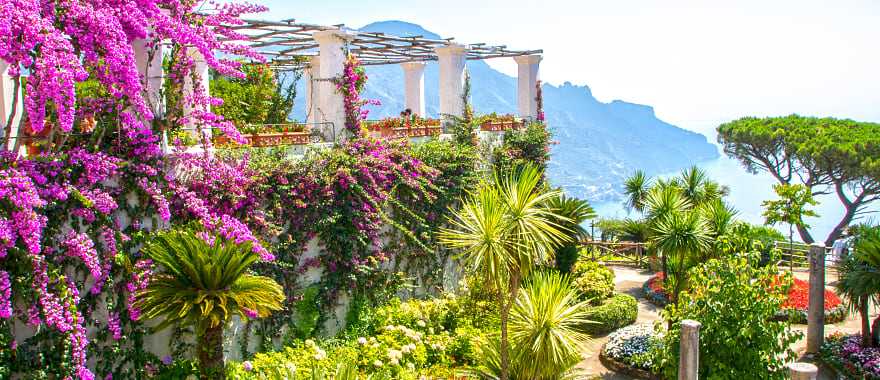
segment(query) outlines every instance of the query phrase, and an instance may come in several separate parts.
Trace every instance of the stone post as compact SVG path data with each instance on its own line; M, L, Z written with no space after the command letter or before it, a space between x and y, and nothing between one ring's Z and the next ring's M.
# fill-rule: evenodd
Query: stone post
M680 356L678 378L680 380L697 380L699 367L699 332L701 325L699 322L691 320L685 320L681 322Z
M342 93L337 90L337 86L332 80L340 77L343 73L345 62L347 58L345 48L347 41L351 39L350 35L337 29L314 32L313 37L319 45L319 75L317 89L318 93L317 110L318 121L332 123L332 129L328 126L323 132L326 139L333 139L339 142L347 140L348 134L345 128L345 120L344 97Z
M201 52L194 48L188 48L187 53L190 58L194 61L193 74L197 75L198 83L194 84L192 75L189 75L184 78L183 89L184 98L183 113L184 117L189 117L196 109L196 105L192 104L191 98L197 87L202 89L203 96L210 97L210 76L209 67ZM211 131L208 127L200 131L195 130L199 127L193 120L189 120L186 126L190 133L194 135L198 140L200 144L203 138L202 134L206 134L207 138L211 138ZM209 112L211 108L209 104L198 105L201 111Z
M539 64L542 58L541 55L525 55L513 57L518 66L518 78L517 97L518 111L520 116L526 118L537 118L537 87Z
M818 375L818 369L815 365L808 363L792 363L788 365L790 371L790 375L792 380L816 380Z
M446 46L442 47L436 49L439 63L439 84L440 114L443 121L445 133L445 126L449 121L448 115L463 117L464 112L464 102L463 98L464 86L464 75L466 64L466 54L467 50L464 45L450 43Z
M24 105L22 100L23 86L20 86L18 93L14 93L14 84L16 79L9 75L9 64L0 58L0 136L4 137L5 130L8 120L12 117L12 127L10 131L11 137L8 149L14 146L16 137L18 136L18 128L21 117L23 115ZM16 103L15 114L12 114L12 105L15 100Z
M165 46L150 39L137 39L132 42L135 58L137 70L141 78L141 82L143 86L143 93L145 101L152 111L154 120L158 120L163 119L166 107L164 97L162 94L162 89L164 82L164 72L163 67L164 47ZM163 130L161 135L162 140L161 144L163 152L168 153L169 149L167 132Z
M319 122L320 119L318 113L318 100L320 97L319 83L320 75L320 56L311 56L308 68L306 69L304 74L306 86L306 105L307 123L312 124Z
M404 73L405 87L405 108L409 109L415 114L419 116L425 116L424 85L424 70L426 66L425 62L406 62L401 64Z
M817 354L824 341L824 295L825 273L825 246L819 243L815 243L810 246L809 259L809 293L808 316L807 347L806 352L809 354Z

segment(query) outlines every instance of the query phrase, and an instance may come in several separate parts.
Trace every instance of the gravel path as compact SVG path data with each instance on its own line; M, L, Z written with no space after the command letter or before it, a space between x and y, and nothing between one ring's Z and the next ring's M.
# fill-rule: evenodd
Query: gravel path
M653 273L642 269L625 266L609 266L615 273L615 285L616 291L634 296L639 301L639 313L636 323L651 323L660 319L658 308L646 300L643 296L642 286ZM582 379L630 380L631 377L616 373L604 367L599 360L599 352L602 346L607 340L607 336L595 336L587 345L583 353L583 361L576 366L580 371ZM860 332L860 322L857 316L850 316L848 319L837 324L825 325L825 334L829 335L835 332L843 332L849 334ZM831 371L820 367L819 380L832 380L836 379ZM800 356L804 352L806 345L805 337L792 345L794 349ZM795 325L794 328L802 332L806 336L806 325ZM799 271L795 276L808 281L808 274ZM874 309L871 314L871 319L877 318L878 310ZM810 359L802 357L801 361L810 361ZM828 278L830 283L834 278Z

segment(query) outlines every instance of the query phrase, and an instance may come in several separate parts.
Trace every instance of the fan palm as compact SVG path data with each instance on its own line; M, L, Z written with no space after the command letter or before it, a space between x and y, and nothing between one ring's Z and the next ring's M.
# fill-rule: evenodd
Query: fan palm
M869 307L871 303L877 304L880 300L880 226L858 226L852 228L855 235L853 246L853 254L844 257L839 268L840 273L837 288L838 292L845 299L852 310L859 312L862 326L862 345L867 346L876 346L878 342L877 335L880 335L880 317L874 321L873 334L869 319Z
M568 219L546 206L550 199L558 196L559 192L555 190L546 191L541 185L542 172L533 166L526 165L514 170L514 174L505 176L496 173L494 184L484 183L462 203L461 209L454 213L450 222L450 227L441 229L439 236L440 242L450 248L460 250L459 257L467 268L482 275L488 285L503 294L500 311L501 332L500 347L501 379L508 380L509 358L507 330L509 311L517 295L521 279L528 275L536 263L544 263L552 256L553 250L571 239L559 221Z
M624 194L626 197L626 206L628 210L634 210L640 212L644 211L644 201L648 192L652 185L650 178L641 170L637 170L633 175L625 180L624 185Z
M589 305L587 301L579 302L578 295L567 278L555 272L535 273L524 285L511 312L511 345L513 353L513 361L511 365L510 378L514 380L524 379L535 380L573 378L572 367L580 361L582 347L589 337L579 331L579 327L586 323L591 323L585 318ZM500 365L497 340L483 347L484 368L481 374L487 378L497 378L500 373Z
M284 297L281 287L271 278L247 274L248 267L259 259L253 252L249 242L238 244L215 237L215 244L210 244L191 231L170 231L155 234L142 250L160 269L151 279L146 289L136 295L135 305L146 319L162 318L162 322L156 329L161 329L176 323L192 325L196 328L198 356L202 378L223 378L223 327L234 314L244 318L267 317L272 311L281 309Z

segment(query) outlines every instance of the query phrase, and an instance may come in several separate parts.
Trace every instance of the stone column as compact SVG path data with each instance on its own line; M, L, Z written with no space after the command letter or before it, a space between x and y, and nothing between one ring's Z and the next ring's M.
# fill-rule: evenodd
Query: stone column
M815 365L808 363L792 363L788 365L790 371L790 375L792 380L816 380L818 375L818 369Z
M439 91L441 120L444 120L444 125L449 121L447 115L459 116L463 116L464 112L464 102L463 98L464 86L464 72L466 65L466 46L458 44L451 44L436 49L439 62Z
M17 94L14 90L15 78L9 75L9 64L0 58L0 136L5 137L5 129L10 117L12 121L10 133L11 137L8 149L15 145L15 139L18 135L18 128L24 108L22 99L23 87L21 85ZM15 114L12 114L12 106L14 101L16 105L15 110Z
M159 120L163 119L166 107L162 89L164 82L163 60L165 49L161 42L157 42L150 39L138 39L132 42L135 58L137 70L141 78L141 82L143 86L143 94L147 105L152 111L154 120ZM170 152L167 133L164 129L161 138L162 151L166 153Z
M183 113L185 117L191 115L196 108L189 99L195 92L196 86L202 89L203 96L207 97L211 95L209 86L210 80L209 67L205 59L197 49L189 48L187 53L194 62L193 70L198 79L198 82L195 87L191 75L185 76L183 86L184 100ZM195 122L189 121L186 126L193 135L201 142L202 137L199 131L194 130L198 127ZM210 111L210 104L199 105L202 111ZM207 134L210 139L211 133L210 129L206 128L200 132Z
M517 97L518 111L520 116L526 118L537 118L537 87L539 64L542 58L541 55L525 55L513 57L518 66L518 78Z
M161 92L164 79L163 62L164 46L150 39L139 39L132 42L135 55L136 66L144 87L144 97L154 114L154 118L159 119L164 115L165 108L164 99Z
M332 128L328 125L323 131L325 139L340 142L344 141L349 137L345 127L345 120L344 97L337 89L332 79L340 77L343 73L346 57L345 45L352 37L343 31L334 29L315 32L312 37L319 43L319 79L317 89L318 93L317 104L317 121L332 123Z
M809 293L808 316L807 345L806 353L811 354L818 353L821 346L824 340L824 295L825 273L825 246L819 243L815 243L810 246L809 259Z
M319 92L320 66L320 56L311 56L309 65L304 74L306 85L306 105L307 123L313 124L319 122L317 102L320 92Z
M404 72L405 88L405 108L409 109L415 114L419 116L425 116L424 83L424 70L426 66L425 62L408 62L400 64Z
M697 380L699 367L699 332L701 325L699 322L691 320L683 320L681 324L680 349L680 356L678 378L680 380Z

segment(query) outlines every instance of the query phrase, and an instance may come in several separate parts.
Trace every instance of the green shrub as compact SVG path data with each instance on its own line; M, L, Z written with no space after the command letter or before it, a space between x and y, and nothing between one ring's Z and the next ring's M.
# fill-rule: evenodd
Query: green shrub
M627 294L617 294L600 305L588 309L586 318L594 323L585 324L583 328L585 332L593 335L604 334L618 329L631 324L636 321L638 313L638 303L635 298Z
M612 296L614 291L614 272L610 269L600 264L586 259L582 259L577 262L572 270L572 279L573 285L580 293L581 299L588 300L594 305L599 305L604 300Z
M790 347L802 334L791 329L789 323L772 320L788 293L788 286L773 285L779 282L778 268L774 265L764 267L752 266L745 257L731 257L724 260L712 260L691 270L692 286L689 291L683 292L676 305L669 305L662 315L671 325L656 361L658 367L666 376L674 378L678 370L681 321L687 319L698 320L702 325L700 336L700 378L719 379L786 379L784 368L786 358L797 357Z

